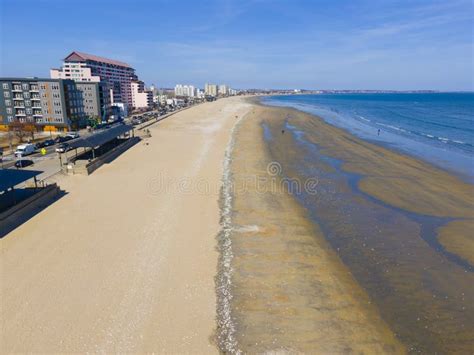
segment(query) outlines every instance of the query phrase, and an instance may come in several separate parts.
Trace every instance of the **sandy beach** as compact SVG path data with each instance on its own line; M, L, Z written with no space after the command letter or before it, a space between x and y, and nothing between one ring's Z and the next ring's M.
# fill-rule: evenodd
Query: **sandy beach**
M473 346L471 334L474 330L472 258L473 187L453 175L412 158L359 139L312 116L292 109L266 107L244 98L228 98L190 108L150 127L152 135L88 177L76 176L60 179L65 196L0 240L1 284L2 353L34 352L51 353L77 352L178 353L339 353L468 353ZM306 181L315 182L310 192Z
M248 110L248 105L237 99L227 99L212 103L207 103L179 113L150 128L152 136L88 177L76 176L61 180L61 186L67 193L64 197L3 238L1 242L1 285L2 353L21 352L62 353L69 352L122 352L209 353L218 352L213 340L216 326L216 303L214 278L217 266L216 236L219 230L219 192L224 154L234 123Z

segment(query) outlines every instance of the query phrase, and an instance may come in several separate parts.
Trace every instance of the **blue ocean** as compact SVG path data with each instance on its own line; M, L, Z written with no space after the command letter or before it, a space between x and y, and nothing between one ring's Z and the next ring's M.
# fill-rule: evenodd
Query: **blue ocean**
M321 117L328 123L341 127L362 138L397 149L441 167L454 172L470 181L474 181L474 93L397 93L381 94L331 94L272 96L263 98L261 102L271 105L292 107Z

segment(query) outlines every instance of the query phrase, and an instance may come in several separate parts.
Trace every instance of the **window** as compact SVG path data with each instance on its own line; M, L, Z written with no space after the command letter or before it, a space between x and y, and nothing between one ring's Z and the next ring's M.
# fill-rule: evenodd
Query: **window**
M25 100L25 105L27 106L31 106L31 101L29 100Z
M10 97L10 92L8 91L4 91L4 97L6 98Z
M2 87L3 85L3 89L8 89L9 88L8 83L3 83Z
M13 116L7 116L8 121L11 122L13 121Z
M24 98L29 98L30 97L30 93L28 92L24 92L23 95Z
M29 84L25 83L23 84L22 85L23 90L29 90Z
M26 108L26 113L30 115L32 114L32 109L30 108Z
M11 106L11 100L5 100L5 105L7 106Z
M13 112L11 107L7 107L6 110L7 114L12 114Z

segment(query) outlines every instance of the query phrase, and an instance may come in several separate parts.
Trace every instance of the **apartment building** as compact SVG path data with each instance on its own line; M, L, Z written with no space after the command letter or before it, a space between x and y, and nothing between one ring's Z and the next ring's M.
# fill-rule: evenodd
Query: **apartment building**
M128 64L123 62L111 59L76 51L74 51L65 58L62 67L58 69L51 69L50 74L52 78L69 79L81 82L104 82L110 95L110 104L121 102L131 107L133 106L132 91L132 81L137 81L138 79L135 73L135 69Z
M194 97L195 95L196 90L194 86L192 85L183 85L179 84L175 86L175 96L179 96Z
M81 91L78 90L75 82L71 80L55 79L25 78L0 78L0 123L4 129L11 123L15 121L34 124L47 130L68 129L72 127L79 127L85 123L85 115L83 107L83 99Z
M218 90L218 94L222 96L225 96L229 95L229 87L227 85L223 84L221 84L220 86L219 84Z
M132 101L132 108L137 109L149 108L153 107L153 92L145 90L144 82L140 81L132 81L131 85Z
M77 89L82 93L83 103L83 107L85 115L90 118L101 118L109 116L111 113L111 109L110 96L107 90L107 85L102 82L75 82Z
M205 95L216 97L217 97L218 93L218 86L215 84L210 84L206 83L205 86Z

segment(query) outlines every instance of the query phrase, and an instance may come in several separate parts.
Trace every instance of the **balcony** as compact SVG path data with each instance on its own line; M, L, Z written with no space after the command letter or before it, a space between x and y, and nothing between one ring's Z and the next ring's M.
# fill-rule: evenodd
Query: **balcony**
M31 92L39 92L39 87L31 86L30 91Z
M15 100L24 100L24 97L21 95L16 95L12 98Z
M42 113L38 112L33 113L33 116L36 117L42 117L43 116Z
M15 102L14 104L14 108L25 108L25 107L24 103Z
M22 92L23 90L22 91L21 86L13 86L12 91L15 92Z
M19 116L26 117L26 112L19 112L15 113L15 116Z
M38 96L36 97L31 97L31 100L39 101L42 99Z

